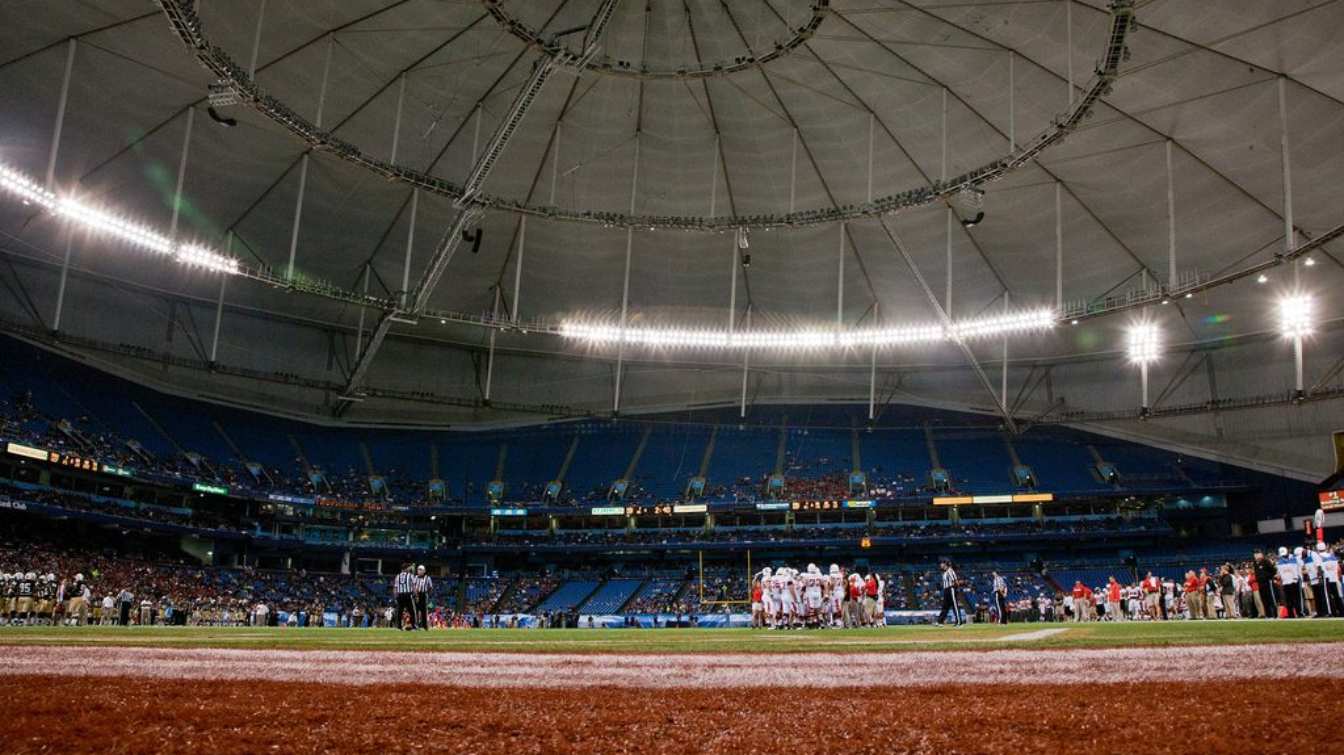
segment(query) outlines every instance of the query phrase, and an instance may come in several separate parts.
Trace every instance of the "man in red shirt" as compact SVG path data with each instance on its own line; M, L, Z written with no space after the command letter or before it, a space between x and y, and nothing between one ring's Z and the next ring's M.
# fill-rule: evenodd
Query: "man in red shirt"
M1141 584L1144 608L1150 620L1159 620L1161 615L1159 607L1159 602L1161 598L1161 584L1149 570Z
M1183 588L1188 612L1191 619L1195 621L1204 617L1203 606L1203 587L1199 578L1193 570L1187 570Z
M1081 581L1076 581L1072 590L1074 621L1081 622L1090 620L1090 612L1092 598L1091 590L1084 585Z
M1120 621L1124 620L1123 612L1121 606L1121 586L1114 576L1110 576L1106 590L1106 617L1112 621Z

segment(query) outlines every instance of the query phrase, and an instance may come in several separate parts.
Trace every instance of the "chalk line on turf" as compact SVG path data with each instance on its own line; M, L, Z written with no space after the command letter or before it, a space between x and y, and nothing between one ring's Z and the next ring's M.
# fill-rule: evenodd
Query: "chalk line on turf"
M217 680L267 680L358 685L400 683L471 687L568 688L580 687L672 688L928 686L950 684L1085 684L1165 681L1320 678L1344 675L1344 657L1337 642L1287 645L1168 647L1050 650L913 651L906 653L804 653L781 656L734 654L617 655L263 650L87 647L76 653L69 647L34 646L13 655L0 668L0 675L37 675ZM1255 663L1243 662L1254 652Z

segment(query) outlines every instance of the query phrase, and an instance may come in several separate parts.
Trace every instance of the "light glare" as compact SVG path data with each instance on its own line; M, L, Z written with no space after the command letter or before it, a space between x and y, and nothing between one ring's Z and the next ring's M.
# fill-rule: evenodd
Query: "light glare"
M569 320L562 322L558 331L562 337L599 346L620 344L664 348L773 350L778 351L811 351L841 348L882 347L972 339L1050 329L1056 324L1057 316L1053 310L1043 309L953 323L949 328L939 325L908 325L840 331L830 328L808 328L792 330L745 330L670 328L628 326L623 329L619 324L591 323Z
M1131 361L1140 364L1145 364L1155 361L1160 357L1161 347L1161 333L1157 326L1145 323L1132 326L1128 333L1128 356Z
M0 189L16 196L25 204L34 204L94 233L112 237L140 248L171 257L182 264L232 275L240 274L240 265L236 259L217 253L200 244L180 244L148 227L123 218L113 212L88 205L71 196L59 197L22 173L0 163Z
M1311 297L1304 295L1289 296L1279 302L1279 319L1280 331L1285 337L1294 338L1309 335L1312 331L1312 323L1313 303Z

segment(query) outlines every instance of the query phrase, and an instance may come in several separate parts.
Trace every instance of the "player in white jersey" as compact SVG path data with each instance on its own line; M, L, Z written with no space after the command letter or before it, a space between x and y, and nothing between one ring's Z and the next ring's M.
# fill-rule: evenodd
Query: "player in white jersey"
M809 626L816 626L820 624L820 619L823 603L822 576L816 564L809 564L806 573L800 576L802 591L802 609L804 623Z
M1332 616L1339 617L1344 615L1344 594L1341 590L1341 566L1335 551L1323 543L1318 543L1316 547L1321 560L1321 569L1323 574Z
M786 567L780 567L770 578L768 584L771 607L770 618L771 627L776 629L785 627L785 607L784 596L786 581Z
M766 608L768 591L766 587L770 572L769 566L753 577L751 589L752 628L763 628L767 626L767 612Z
M781 613L783 626L790 628L797 626L800 612L798 582L795 569L785 567L781 594L782 600Z
M838 565L832 563L829 570L828 615L828 622L833 626L838 627L842 625L842 608L845 592L845 581L843 573Z

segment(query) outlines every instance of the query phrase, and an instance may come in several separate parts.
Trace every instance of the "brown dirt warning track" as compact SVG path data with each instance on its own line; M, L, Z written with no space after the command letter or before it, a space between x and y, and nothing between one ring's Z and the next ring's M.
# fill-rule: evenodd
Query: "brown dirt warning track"
M1131 649L776 656L564 656L449 653L355 653L54 647L9 652L0 667L0 752L187 752L438 751L491 753L608 752L862 753L921 752L1012 753L1045 752L1201 753L1344 752L1344 645L1324 644Z

